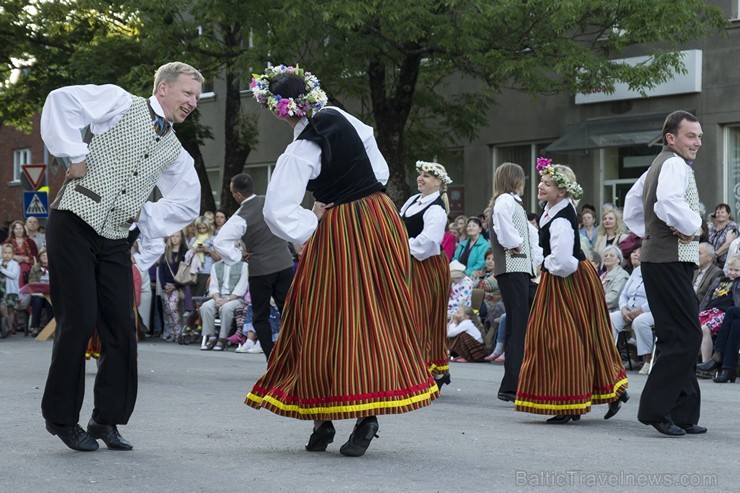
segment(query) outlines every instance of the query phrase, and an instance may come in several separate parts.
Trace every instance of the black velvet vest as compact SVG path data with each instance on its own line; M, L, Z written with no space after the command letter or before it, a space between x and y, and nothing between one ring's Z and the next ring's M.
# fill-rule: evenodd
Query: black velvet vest
M385 188L376 178L362 141L352 124L339 112L331 109L324 109L311 119L308 125L296 139L313 141L320 146L322 151L321 172L317 178L308 182L307 190L312 192L315 200L326 203L333 203L337 205L360 199Z
M581 262L586 259L580 245L580 237L577 214L573 206L569 205L560 211L544 226L539 229L539 236L540 246L542 246L544 258L551 254L550 235L550 227L553 221L558 218L563 218L569 221L573 230L574 238L574 243L572 255ZM545 270L543 263L543 270Z
M404 211L402 218L405 224L409 238L414 238L423 232L424 222L423 216L428 209L433 206L440 206L444 210L445 207L441 197L437 197L437 199L431 202L423 209L411 216L407 216L407 211ZM417 200L421 197L421 193L414 198Z

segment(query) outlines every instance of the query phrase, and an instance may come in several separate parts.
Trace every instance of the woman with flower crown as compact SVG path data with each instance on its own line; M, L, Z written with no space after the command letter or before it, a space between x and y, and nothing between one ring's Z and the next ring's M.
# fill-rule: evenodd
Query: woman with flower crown
M610 404L604 419L612 418L628 398L626 373L612 339L610 320L601 283L593 265L587 260L580 247L577 212L574 205L583 192L572 170L567 166L552 164L551 159L539 158L537 166L541 179L538 189L538 199L546 202L540 221L540 243L544 256L543 271L530 316L525 341L525 355L520 374L515 404L517 411L555 415L546 421L551 424L562 424L579 420L580 416L589 412L593 404Z
M327 100L317 78L299 68L282 66L268 67L262 75L254 75L251 87L256 101L292 126L294 139L278 159L266 195L263 217L275 235L305 247L283 310L281 332L264 374L256 383L244 402L253 408L264 408L283 416L314 421L314 429L305 448L310 451L324 451L334 438L333 420L357 418L355 427L339 452L350 457L363 455L379 428L376 415L404 413L427 405L438 396L437 385L424 363L417 336L409 286L410 258L407 232L390 198L383 191L390 171L376 144L372 128L339 108L324 108ZM312 211L300 207L306 190L313 192L315 202Z
M447 257L441 250L441 245L447 224L447 216L449 209L446 188L452 181L441 164L434 162L416 161L417 187L420 193L409 198L401 208L401 216L408 232L411 257L411 281L413 309L417 317L417 330L427 366L434 376L440 391L442 384L450 384L449 365L447 347L447 307L450 291L450 271Z

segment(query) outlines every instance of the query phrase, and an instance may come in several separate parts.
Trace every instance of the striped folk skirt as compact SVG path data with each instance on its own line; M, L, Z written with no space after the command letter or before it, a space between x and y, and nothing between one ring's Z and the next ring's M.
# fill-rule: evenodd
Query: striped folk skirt
M582 261L574 274L564 278L545 272L542 276L530 315L526 336L524 359L521 369L515 405L517 411L549 415L578 415L588 413L592 405L613 402L627 389L627 376L612 337L611 325L602 285L594 268L589 261Z
M441 375L449 372L448 352L446 343L447 319L447 304L449 299L450 285L450 273L448 261L445 253L420 261L411 257L411 286L413 307L417 321L417 331L427 367L435 375Z
M478 341L472 336L465 331L457 336L447 339L449 348L451 355L463 358L469 362L483 361L483 358L488 355L486 348L484 343Z
M279 415L306 420L332 420L408 412L426 406L439 395L433 377L426 367L416 330L409 286L410 276L410 257L406 230L389 197L383 193L375 193L367 197L327 210L314 233L305 246L292 286L285 303L280 334L269 360L266 372L256 383L245 399L246 404L257 409L265 408Z

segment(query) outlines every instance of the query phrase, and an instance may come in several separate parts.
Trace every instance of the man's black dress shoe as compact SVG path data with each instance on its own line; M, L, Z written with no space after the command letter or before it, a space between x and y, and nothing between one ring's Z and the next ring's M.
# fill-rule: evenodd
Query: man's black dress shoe
M499 400L501 400L507 402L515 402L516 398L516 394L512 392L499 392L497 396Z
M702 434L707 432L707 428L700 426L696 424L677 424L677 426L684 430L688 434Z
M102 425L97 423L91 418L88 424L87 432L91 437L103 440L103 441L109 449L116 450L133 450L133 445L123 438L118 431L116 425Z
M354 428L347 442L342 445L340 449L340 453L346 456L351 456L356 457L364 455L373 437L377 437L376 433L379 427L377 419L374 415L363 419Z
M61 425L55 424L46 420L46 428L49 433L59 437L70 449L81 451L96 451L99 447L98 442L77 424L73 425Z
M306 451L325 451L328 445L333 442L333 439L335 435L335 429L331 421L324 421L318 428L314 430L309 439L309 441L305 446Z
M617 400L613 401L614 402L609 403L608 410L604 416L604 419L609 419L618 413L621 408L621 404L627 402L630 397L626 390L624 391Z
M580 415L557 415L547 420L546 419L546 423L551 424L565 424L571 421L576 422L580 420Z
M665 435L670 436L684 436L687 432L668 419L664 419L663 421L655 423L647 423L652 426L659 432Z

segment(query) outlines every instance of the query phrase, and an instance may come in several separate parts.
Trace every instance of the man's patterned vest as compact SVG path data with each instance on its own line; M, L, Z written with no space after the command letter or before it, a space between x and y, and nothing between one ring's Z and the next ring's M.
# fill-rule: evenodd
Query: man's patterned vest
M89 144L89 153L86 158L88 170L84 177L65 181L51 207L55 209L71 211L85 221L100 235L109 239L119 239L126 238L130 227L143 204L150 195L162 173L177 159L182 147L172 130L162 137L155 134L152 116L145 98L132 96L132 104L129 110L115 126L106 132L94 136Z
M657 189L660 172L665 162L669 159L675 157L681 157L665 146L663 150L656 158L649 169L644 183L643 196L644 217L646 236L642 244L641 253L641 260L645 262L663 263L672 262L690 262L698 264L698 232L695 233L694 241L688 244L680 243L678 239L664 222L658 218L654 211L654 207L657 200ZM688 184L684 199L693 212L699 212L699 197L693 169L687 165Z
M496 275L515 272L522 272L534 276L532 261L531 248L527 216L525 209L517 202L513 219L513 224L519 234L523 239L523 243L521 247L521 253L515 253L511 251L506 251L498 241L494 228L490 226L491 238L491 244L495 262L494 273Z
M230 266L229 277L229 294L233 293L234 289L241 279L241 269L243 262L238 262ZM225 265L223 261L219 261L214 264L214 269L217 277L219 289L220 291L224 284L224 275ZM221 290L218 294L222 294Z

